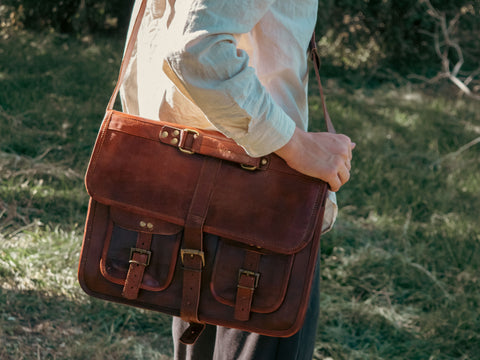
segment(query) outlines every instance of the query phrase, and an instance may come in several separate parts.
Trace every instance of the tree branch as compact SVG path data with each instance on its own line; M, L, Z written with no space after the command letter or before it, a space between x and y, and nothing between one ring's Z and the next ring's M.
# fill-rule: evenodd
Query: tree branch
M457 13L451 20L447 22L446 14L437 10L431 3L430 0L419 0L421 4L427 5L427 14L436 20L437 29L434 34L428 34L433 37L435 51L437 55L441 60L442 72L437 75L434 79L447 78L466 95L476 100L480 100L480 95L472 91L469 86L476 76L480 74L480 67L463 80L459 76L460 71L464 63L464 57L462 49L458 41L453 36L456 30L461 14ZM450 50L453 50L457 60L451 69L451 63L449 55ZM443 41L439 41L442 37Z

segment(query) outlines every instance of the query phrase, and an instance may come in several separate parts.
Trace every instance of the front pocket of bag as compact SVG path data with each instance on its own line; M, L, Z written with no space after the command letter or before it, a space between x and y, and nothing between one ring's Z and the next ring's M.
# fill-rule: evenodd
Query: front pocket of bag
M110 222L105 241L100 266L102 274L107 280L120 285L125 285L131 259L132 249L137 249L137 240L140 234L145 234L152 237L150 247L147 251L151 253L145 268L140 288L151 291L161 291L166 289L170 284L173 278L182 236L182 227L165 221L142 216L114 208L110 208Z
M223 239L220 239L214 264L210 289L216 300L223 304L235 307L238 286L239 274L243 271L248 271L252 269L244 269L244 260L246 252L251 251L256 252L260 254L260 259L257 270L252 273L258 273L258 277L253 294L251 311L259 313L270 313L278 309L283 303L287 289L294 259L294 255L287 255L261 251L253 248L236 246L234 242L227 241Z

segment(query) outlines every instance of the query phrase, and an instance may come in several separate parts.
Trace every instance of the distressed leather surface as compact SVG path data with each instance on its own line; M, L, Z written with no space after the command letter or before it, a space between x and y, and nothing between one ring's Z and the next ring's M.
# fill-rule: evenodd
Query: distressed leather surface
M243 169L240 164L246 163L243 149L218 133L200 132L196 139L188 139L189 150L196 149L194 154L183 153L170 141L175 137L172 132L162 138L165 126L183 129L178 125L147 120L113 111L106 112L86 175L86 187L91 197L79 267L79 280L84 290L93 296L183 317L190 321L222 325L272 336L290 336L301 327L308 302L311 282L318 253L322 219L327 188L325 183L300 174L290 168L277 156L271 155L266 159L252 159L246 164L259 164L261 169L253 171ZM130 249L136 247L137 239L146 238L149 233L151 258L143 271L136 271L130 262ZM132 275L141 274L141 279L133 281L139 293L131 300L122 295L129 270ZM133 255L144 264L148 256L141 253ZM201 152L203 141L207 145L204 156ZM192 250L197 251L203 255L190 254ZM257 259L250 266L248 259ZM249 278L250 273L259 275Z
M91 197L105 204L139 212L183 226L187 214L204 157L198 154L188 155L171 146L162 144L159 139L163 123L139 118L137 127L143 128L144 136L138 136L136 131L131 130L132 125L122 130L116 125L111 129L111 123L130 122L134 117L116 112L109 112L104 120L86 176L86 188ZM246 171L236 162L222 161L210 202L208 215L204 228L206 232L232 239L246 244L286 253L296 252L310 241L316 226L318 209L322 206L326 188L322 181L305 176L288 167L282 159L272 154L269 160L268 171ZM242 148L224 137L226 146L240 152Z

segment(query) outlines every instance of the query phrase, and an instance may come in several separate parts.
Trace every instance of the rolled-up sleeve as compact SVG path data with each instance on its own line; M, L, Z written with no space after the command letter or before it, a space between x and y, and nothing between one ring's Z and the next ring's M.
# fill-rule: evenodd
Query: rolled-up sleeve
M167 54L164 66L172 69L166 73L179 89L202 110L209 122L219 130L245 148L251 156L262 156L275 151L287 143L292 136L295 129L295 123L275 101L258 79L254 68L250 66L248 54L237 47L236 34L248 33L265 14L273 1L257 0L232 0L216 1L214 6L207 0L187 1L189 9L182 9L186 16L176 16L170 28L172 34L175 38L175 47Z

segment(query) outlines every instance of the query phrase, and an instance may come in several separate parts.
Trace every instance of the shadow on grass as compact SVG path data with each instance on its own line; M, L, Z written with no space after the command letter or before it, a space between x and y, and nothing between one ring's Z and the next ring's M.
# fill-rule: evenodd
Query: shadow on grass
M15 359L63 359L67 360L102 359L152 359L169 360L171 355L170 320L163 315L115 304L98 301L81 295L75 300L60 296L54 296L35 291L11 290L0 288L0 358L4 360Z
M478 259L472 260L465 270L458 270L455 263L449 263L442 245L436 247L422 243L404 248L409 239L387 237L384 229L366 230L361 226L349 224L340 219L339 235L325 237L323 247L330 247L330 253L323 258L319 331L317 335L317 359L332 358L336 360L359 359L476 359L480 351L480 318L470 312L478 307L480 299L480 282L476 271ZM436 254L441 258L435 261L427 261ZM351 237L349 241L342 242L348 232ZM440 245L446 238L437 238ZM370 240L362 238L371 235ZM463 251L463 244L458 248ZM479 253L474 248L472 253Z
M69 161L76 170L83 169L87 161L116 78L123 48L123 39L97 37L90 42L85 43L73 37L66 37L49 33L37 34L20 31L0 40L0 132L2 139L0 150L28 157L35 158L49 149L55 149L48 154L47 159L54 162Z
M347 134L356 142L351 180L339 192L340 216L334 231L322 239L323 256L321 317L317 345L317 358L350 359L477 359L480 352L480 320L478 316L480 301L480 242L478 220L480 197L480 156L478 144L460 153L461 147L480 135L479 104L442 96L434 97L418 89L391 87L346 90L326 84L328 108L338 130ZM6 229L9 234L0 244L0 276L6 285L0 291L0 359L165 359L171 351L169 320L160 315L95 300L79 294L74 277L87 200L82 177L118 68L123 41L98 39L91 43L82 43L76 39L26 33L0 40L0 234ZM321 114L318 98L312 90L311 102L312 130L319 130ZM22 291L37 287L43 291ZM37 219L49 226L37 225ZM22 226L33 226L25 232Z

